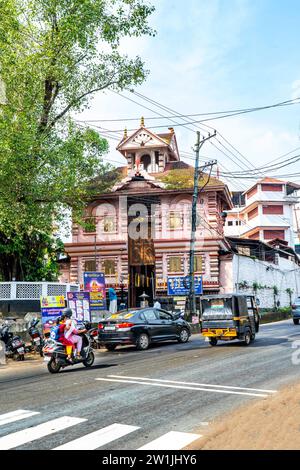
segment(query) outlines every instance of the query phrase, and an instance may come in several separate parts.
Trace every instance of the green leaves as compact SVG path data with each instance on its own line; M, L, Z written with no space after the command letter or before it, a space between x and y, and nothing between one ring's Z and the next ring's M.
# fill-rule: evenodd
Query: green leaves
M118 52L118 46L122 37L155 34L147 22L154 8L141 0L0 0L0 219L0 253L9 255L5 262L5 278L14 274L21 277L39 275L39 269L31 272L27 264L28 259L25 253L30 245L32 251L40 249L41 243L37 234L44 233L43 246L47 245L50 253L53 228L53 223L63 223L67 207L71 209L76 220L80 220L87 198L91 196L91 181L97 177L97 191L107 191L114 183L114 177L106 178L105 174L112 169L104 163L102 157L108 150L108 144L96 131L78 126L71 115L88 107L95 92L110 88L121 90L125 87L142 83L147 75L141 57L131 58Z

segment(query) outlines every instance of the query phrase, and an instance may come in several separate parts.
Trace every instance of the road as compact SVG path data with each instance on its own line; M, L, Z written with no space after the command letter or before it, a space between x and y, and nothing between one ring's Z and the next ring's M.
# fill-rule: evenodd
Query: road
M38 361L20 363L0 370L0 449L54 449L58 447L75 449L132 450L143 448L157 449L164 448L168 450L182 448L194 440L213 419L251 400L266 400L282 386L300 379L300 365L292 365L293 341L300 339L300 328L292 324L291 320L261 326L255 342L248 347L238 343L221 343L212 348L200 335L194 335L188 344L168 343L152 346L148 351L138 352L132 347L124 347L113 352L98 351L95 364L90 370L80 366L68 368L56 375L48 374L45 364Z

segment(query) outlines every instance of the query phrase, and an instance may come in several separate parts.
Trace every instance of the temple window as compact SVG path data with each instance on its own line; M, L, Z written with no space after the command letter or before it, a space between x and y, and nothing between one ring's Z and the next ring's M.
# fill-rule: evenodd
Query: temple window
M105 275L107 276L116 274L116 269L115 260L113 259L105 259L107 260L103 260L102 264Z
M183 215L181 212L177 211L170 211L169 216L169 228L170 230L174 230L178 229L183 228Z
M92 272L96 271L96 263L94 259L92 260L85 260L84 263L84 271L87 272Z
M114 216L104 216L103 221L103 232L106 233L114 233L116 230L116 221Z
M178 256L171 256L173 257L169 257L169 272L172 273L177 273L182 271L182 258Z

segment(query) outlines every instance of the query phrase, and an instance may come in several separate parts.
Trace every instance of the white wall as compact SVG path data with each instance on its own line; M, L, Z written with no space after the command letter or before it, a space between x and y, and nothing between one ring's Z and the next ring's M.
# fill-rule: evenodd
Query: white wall
M280 307L289 306L289 296L285 289L289 288L293 289L292 300L297 296L300 296L300 268L294 262L283 258L279 258L279 264L277 265L251 258L246 256L234 254L232 261L228 260L221 260L221 277L220 281L222 286L222 292L232 292L237 291L243 293L254 294L252 286L255 282L268 288L259 289L256 294L260 301L260 307L265 308L272 308L274 305L273 286L277 286L279 293L276 299L280 301ZM246 280L250 289L240 289L237 284Z

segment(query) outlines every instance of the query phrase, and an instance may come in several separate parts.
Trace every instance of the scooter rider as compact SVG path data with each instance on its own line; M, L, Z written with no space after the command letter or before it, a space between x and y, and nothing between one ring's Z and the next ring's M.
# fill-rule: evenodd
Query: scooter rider
M77 352L77 358L79 359L81 355L82 343L82 337L77 333L84 333L88 331L85 329L80 329L80 331L77 327L77 321L72 318L73 311L69 308L65 308L67 309L64 309L63 313L66 318L66 324L65 335L66 339L70 341L76 346Z

